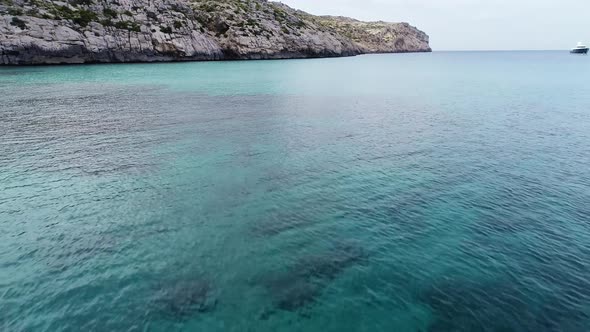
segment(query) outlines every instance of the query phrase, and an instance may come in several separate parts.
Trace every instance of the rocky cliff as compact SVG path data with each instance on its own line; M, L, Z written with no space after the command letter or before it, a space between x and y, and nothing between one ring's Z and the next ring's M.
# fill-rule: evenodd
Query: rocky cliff
M268 59L343 56L377 52L430 52L427 35L405 23L363 22L341 17L319 17L295 10L283 4L264 0L66 0L62 1L40 0L0 0L0 63L13 65L69 63L133 62L240 59Z
M322 16L312 18L340 34L347 37L359 45L360 45L364 53L394 53L431 51L429 44L429 38L427 34L406 23L368 22L364 22L349 18L344 17Z

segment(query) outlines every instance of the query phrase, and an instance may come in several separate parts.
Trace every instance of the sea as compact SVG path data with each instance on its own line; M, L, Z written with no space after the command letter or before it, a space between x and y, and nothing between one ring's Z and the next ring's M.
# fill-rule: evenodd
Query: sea
M295 60L12 67L0 67L0 332L109 331L255 331L546 332L590 332L590 58L561 51L531 52L435 52L428 54L369 55L345 58Z

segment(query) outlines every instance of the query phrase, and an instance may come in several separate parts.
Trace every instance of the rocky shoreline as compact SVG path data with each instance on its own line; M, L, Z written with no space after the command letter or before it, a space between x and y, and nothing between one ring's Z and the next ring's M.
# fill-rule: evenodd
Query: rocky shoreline
M262 0L221 0L213 1L191 0L72 0L65 1L20 0L0 0L0 65L108 63L182 61L307 58L351 56L370 53L430 52L429 39L425 33L405 23L363 22L343 17L315 16L291 8L281 3Z

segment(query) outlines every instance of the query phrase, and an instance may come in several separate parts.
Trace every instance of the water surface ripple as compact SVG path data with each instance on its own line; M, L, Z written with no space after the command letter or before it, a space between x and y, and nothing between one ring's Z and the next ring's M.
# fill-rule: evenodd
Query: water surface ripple
M0 68L0 299L0 331L450 331L548 331L587 332L590 323L590 93L588 59L559 52L470 52L371 56L353 58L288 61Z

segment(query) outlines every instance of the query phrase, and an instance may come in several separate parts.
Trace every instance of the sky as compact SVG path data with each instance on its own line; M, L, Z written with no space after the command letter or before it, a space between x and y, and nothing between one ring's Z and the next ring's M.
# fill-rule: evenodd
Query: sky
M284 4L318 15L341 15L369 21L380 20L394 22L407 22L426 32L430 37L431 47L435 50L552 50L573 48L580 41L590 44L590 0L281 0Z

